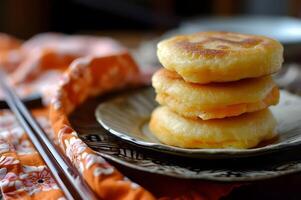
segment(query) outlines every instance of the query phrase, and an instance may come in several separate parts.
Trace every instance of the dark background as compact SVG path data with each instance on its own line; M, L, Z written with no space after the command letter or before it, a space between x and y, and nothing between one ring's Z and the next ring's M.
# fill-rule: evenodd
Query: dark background
M204 16L222 16L245 15L284 15L297 17L301 17L301 0L211 0L201 0L197 1L187 0L0 0L0 32L5 32L16 36L25 39L40 32L55 31L67 33L92 33L98 31L112 31L116 30L135 31L141 32L146 31L156 31L161 32L177 26L182 20Z

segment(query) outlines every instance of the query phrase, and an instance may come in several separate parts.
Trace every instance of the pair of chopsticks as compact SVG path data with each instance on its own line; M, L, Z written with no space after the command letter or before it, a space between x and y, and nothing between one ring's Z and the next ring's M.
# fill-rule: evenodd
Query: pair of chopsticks
M4 71L0 69L0 85L5 95L5 99L12 112L14 113L17 119L28 135L35 147L38 151L52 173L58 184L64 193L67 199L99 199L86 183L81 176L77 170L73 167L71 163L60 151L56 149L55 145L49 140L46 134L14 91L7 83L6 75Z

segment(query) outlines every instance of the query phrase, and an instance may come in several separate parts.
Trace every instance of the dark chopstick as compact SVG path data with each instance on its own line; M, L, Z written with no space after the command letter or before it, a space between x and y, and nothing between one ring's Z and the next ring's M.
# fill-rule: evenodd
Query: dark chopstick
M14 91L6 82L6 76L4 72L0 69L0 85L5 95L5 99L8 105L28 135L35 147L38 151L52 173L58 184L63 191L67 199L99 199L83 179L77 170L73 167L71 163L60 151L56 149L55 145L48 138L43 130Z

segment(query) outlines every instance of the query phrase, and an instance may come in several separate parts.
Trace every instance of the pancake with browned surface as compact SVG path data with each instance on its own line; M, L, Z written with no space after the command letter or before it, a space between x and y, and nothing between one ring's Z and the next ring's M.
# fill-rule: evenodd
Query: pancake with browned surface
M277 104L279 100L279 90L277 86L270 76L246 79L233 82L223 83L212 83L203 85L199 84L185 82L179 75L174 72L169 71L165 69L161 69L153 75L152 82L157 94L156 99L161 105L166 105L172 110L183 116L191 118L196 118L198 117L204 120L234 116L236 116L244 113L257 111L268 107L268 106Z
M272 139L275 135L276 120L274 118L271 112L267 109L258 112L248 113L235 117L222 119L204 120L198 119L196 120L185 118L173 112L165 106L163 106L155 109L152 114L150 124L149 124L151 132L163 143L169 145L185 148L238 148L240 149L256 147L261 141Z
M278 71L281 67L283 60L283 47L278 41L262 36L250 35L225 32L201 32L193 34L176 36L166 40L161 41L158 45L157 53L159 60L165 68L176 72L183 77L185 81L197 83L222 82L234 81L246 78L258 77L270 74Z

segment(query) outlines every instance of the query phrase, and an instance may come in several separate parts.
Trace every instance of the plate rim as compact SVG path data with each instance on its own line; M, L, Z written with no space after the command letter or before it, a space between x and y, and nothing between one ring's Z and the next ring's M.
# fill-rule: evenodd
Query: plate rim
M149 142L140 140L131 136L124 132L120 132L113 129L106 124L103 120L101 116L101 109L114 101L118 101L119 99L123 99L133 94L122 95L115 97L108 101L103 102L98 105L95 110L95 116L98 123L111 134L125 141L140 147L158 152L162 152L169 154L185 157L200 158L212 159L250 157L259 156L286 150L301 145L301 140L291 143L287 143L273 144L261 147L249 149L241 149L227 148L223 149L213 148L194 149L182 148L168 145L160 143ZM154 89L150 86L139 90L144 91Z
M196 175L187 175L183 176L174 174L167 174L158 170L148 170L148 168L138 166L122 160L111 155L103 153L97 151L96 153L103 157L119 164L130 168L136 170L149 173L154 173L159 175L172 177L174 178L199 180L212 181L223 182L227 183L228 182L245 182L266 180L275 178L301 172L301 166L297 169L292 169L283 171L279 171L276 173L269 174L265 175L256 176L244 177L240 177L234 176L229 178L206 175L207 174L195 176Z

